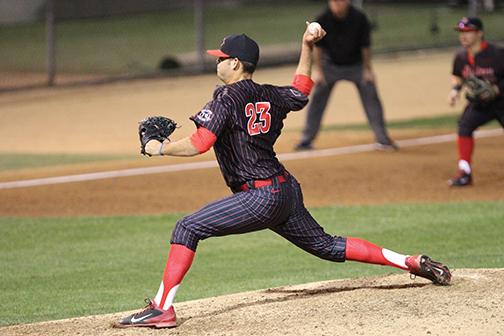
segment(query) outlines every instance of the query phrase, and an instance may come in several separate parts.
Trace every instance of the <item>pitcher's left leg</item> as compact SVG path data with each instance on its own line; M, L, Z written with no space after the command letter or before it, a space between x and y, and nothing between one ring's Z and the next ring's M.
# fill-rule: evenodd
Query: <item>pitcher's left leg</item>
M272 228L277 233L302 249L320 258L332 261L341 262L348 260L395 267L430 280L436 284L445 285L449 284L451 277L449 269L440 263L433 261L428 257L423 255L411 256L400 254L376 245L363 239L351 237L332 236L326 233L304 206L302 194L299 184L294 180L293 187L296 191L296 209L285 223Z

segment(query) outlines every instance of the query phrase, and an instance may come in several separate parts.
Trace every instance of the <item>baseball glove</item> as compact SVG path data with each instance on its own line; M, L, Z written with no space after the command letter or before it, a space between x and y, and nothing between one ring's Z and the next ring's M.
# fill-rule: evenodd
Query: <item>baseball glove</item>
M143 120L139 122L139 128L138 130L141 147L141 154L151 156L150 154L145 152L145 147L147 143L151 140L156 140L162 143L164 140L169 139L169 136L173 133L177 126L176 122L168 118L161 116L151 116L153 117L148 117Z
M494 85L487 80L481 79L473 75L470 75L465 82L467 88L466 97L469 101L476 103L487 103L493 101L497 96L497 92Z

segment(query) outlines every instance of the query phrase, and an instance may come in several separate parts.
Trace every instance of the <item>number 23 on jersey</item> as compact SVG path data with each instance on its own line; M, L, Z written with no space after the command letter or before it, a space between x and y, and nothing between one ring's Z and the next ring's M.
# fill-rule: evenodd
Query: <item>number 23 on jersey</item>
M271 106L269 102L257 102L255 103L248 103L245 107L245 115L249 118L247 124L247 128L249 135L254 136L260 134L264 134L269 132L271 125L271 115L269 112Z

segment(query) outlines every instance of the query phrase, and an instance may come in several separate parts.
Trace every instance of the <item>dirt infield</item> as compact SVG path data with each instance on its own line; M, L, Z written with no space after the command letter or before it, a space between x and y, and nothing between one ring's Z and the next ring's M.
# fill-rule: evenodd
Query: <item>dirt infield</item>
M187 117L195 113L211 96L212 89L218 82L213 74L196 77L141 81L75 88L38 90L0 95L0 131L3 136L0 152L18 153L121 154L133 155L138 152L137 121L149 114L162 114L171 116L183 126L176 133L175 138L189 134L194 129ZM303 184L307 206L341 204L370 204L394 202L442 201L504 199L503 172L500 168L503 137L478 140L475 161L475 187L456 191L446 188L446 180L454 173L456 156L455 143L408 148L396 153L367 153L309 160L289 161L286 166ZM228 194L217 168L183 172L0 191L0 216L15 216L105 215L192 211L209 201ZM445 102L451 53L428 53L376 60L375 66L388 119L403 119L444 114L449 110ZM136 160L85 164L0 172L0 182L156 165L211 160L215 156L210 152L198 158L143 158L139 156ZM335 91L324 119L324 125L340 124L365 120L355 89L346 83L340 83ZM372 143L372 133L367 130L354 132L323 132L316 143L317 148L328 148L355 144ZM304 122L305 111L289 114L284 131L275 148L278 153L290 152L299 137L299 131ZM294 67L258 70L256 81L283 84L290 83ZM455 124L452 129L415 131L394 129L391 133L395 139L402 139L455 132ZM150 197L155 189L158 197Z
M504 269L461 269L454 271L453 285L446 287L435 286L422 279L410 280L407 274L395 274L387 276L331 281L270 289L185 302L176 305L179 322L178 328L165 330L145 329L113 329L112 324L127 313L120 313L86 317L0 328L0 334L7 336L28 335L146 335L336 335L372 335L376 336L409 335L501 335L504 322Z
M397 202L436 202L472 200L489 200L504 199L504 172L500 168L502 164L501 155L504 144L504 135L493 138L479 139L475 166L475 186L461 190L449 189L445 182L454 172L456 157L455 145L451 143L405 148L397 153L372 152L314 159L289 161L285 166L301 181L307 207L343 204L377 204ZM0 210L1 216L59 216L137 214L166 213L176 211L192 211L211 201L229 194L229 190L225 186L218 168L177 172L54 185L5 190L0 190L0 197L3 201Z
M138 121L148 115L168 115L183 126L176 133L176 137L189 134L194 128L188 117L199 111L205 103L211 99L214 86L220 83L214 74L203 76L128 82L86 87L48 89L4 94L0 95L0 133L4 136L0 146L0 152L63 153L130 153L138 148L136 129ZM446 103L446 96L449 90L449 71L452 55L448 53L430 53L401 56L376 60L375 65L380 90L388 119L408 119L413 117L432 116L458 110L449 108ZM325 125L366 121L355 88L345 82L339 83L329 103L328 112L323 119ZM257 82L287 85L292 81L295 67L282 67L271 69L259 69L254 77ZM285 130L302 128L305 118L305 112L291 113L285 125ZM18 131L22 124L23 132Z

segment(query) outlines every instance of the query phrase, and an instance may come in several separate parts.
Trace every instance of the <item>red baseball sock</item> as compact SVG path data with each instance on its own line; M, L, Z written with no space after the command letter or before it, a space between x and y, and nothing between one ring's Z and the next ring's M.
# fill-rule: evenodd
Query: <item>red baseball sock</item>
M346 259L349 260L367 263L391 266L405 270L409 270L405 262L408 257L383 248L362 239L350 237L347 237L346 246Z
M183 245L176 244L172 244L170 250L160 287L154 300L157 305L164 310L168 310L173 303L174 298L179 285L192 263L195 253L195 252Z
M458 148L459 154L459 160L463 160L468 162L469 164L471 163L471 159L474 147L474 139L471 135L471 137L463 136L458 136L457 141Z

